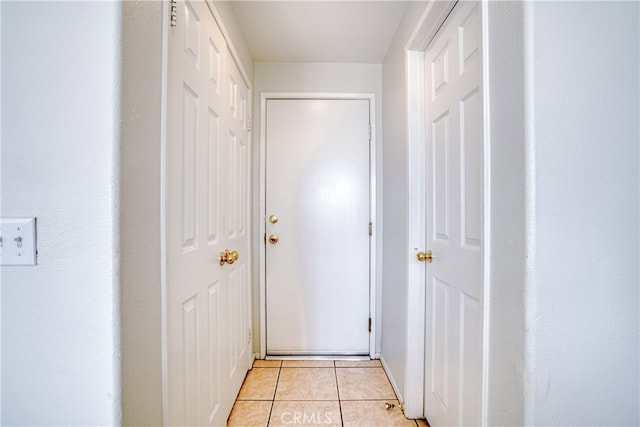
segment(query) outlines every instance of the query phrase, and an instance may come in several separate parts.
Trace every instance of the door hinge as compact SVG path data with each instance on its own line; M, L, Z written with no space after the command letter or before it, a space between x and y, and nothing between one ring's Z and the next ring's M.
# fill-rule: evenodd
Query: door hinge
M371 332L372 330L372 321L371 316L368 320L368 331Z
M372 236L373 228L373 226L371 222L370 222L368 226L368 230L369 236Z
M175 0L171 0L170 3L170 26L172 27L176 27L177 23L177 1Z
M251 328L248 328L248 339L247 343L249 343L250 345L252 338L252 332Z

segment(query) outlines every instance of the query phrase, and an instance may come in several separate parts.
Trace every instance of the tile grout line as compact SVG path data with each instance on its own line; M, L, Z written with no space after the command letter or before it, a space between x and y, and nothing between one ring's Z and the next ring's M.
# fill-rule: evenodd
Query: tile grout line
M267 422L266 427L270 426L270 419L273 412L273 408L275 403L275 398L277 391L280 375L282 368L282 362L281 360L278 369L278 375L276 380L276 384L274 390L273 397L271 401L271 407L267 418Z
M344 417L345 417L342 406L342 402L356 401L365 402L384 402L389 400L387 399L364 398L356 399L344 399L341 395L338 376L337 373L339 369L348 368L358 371L367 370L371 368L382 368L379 366L342 366L338 367L336 360L330 362L332 366L293 366L290 368L298 368L302 369L311 368L333 368L334 372L334 376L336 383L336 389L340 415L340 426L344 427L345 423ZM274 391L271 399L267 399L265 400L271 403L266 422L265 427L272 426L271 421L271 416L274 416L274 412L277 392L284 365L284 361L279 361L278 369ZM417 420L410 420L405 417L404 418L413 422L410 426L420 427ZM388 383L390 383L387 373L382 369L384 376ZM394 389L393 392L394 400L398 401L398 399ZM306 398L299 401L302 402L307 402ZM269 366L265 366L262 368L266 368Z
M344 426L344 421L343 417L340 393L339 384L337 374L337 367L335 359L333 362L334 368L334 375L336 379L336 387L337 391L338 403L340 414L340 420L341 426Z

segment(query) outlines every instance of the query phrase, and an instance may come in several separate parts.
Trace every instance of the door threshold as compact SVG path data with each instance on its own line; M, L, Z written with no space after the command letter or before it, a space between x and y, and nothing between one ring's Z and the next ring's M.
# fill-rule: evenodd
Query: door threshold
M351 361L366 361L372 359L367 355L267 355L264 360L328 360Z

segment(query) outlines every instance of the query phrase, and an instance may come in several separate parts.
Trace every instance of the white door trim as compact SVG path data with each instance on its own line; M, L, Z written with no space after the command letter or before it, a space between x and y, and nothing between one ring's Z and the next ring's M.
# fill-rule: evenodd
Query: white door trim
M371 358L379 358L376 348L377 324L376 302L379 285L379 278L376 273L377 249L381 244L378 240L382 234L376 216L378 195L376 181L377 174L376 137L376 128L375 113L376 109L375 94L369 93L334 93L324 92L320 93L296 92L266 92L261 94L260 103L260 196L259 210L256 214L260 224L260 230L255 236L255 244L259 247L260 301L260 357L264 358L266 354L266 250L264 238L266 231L266 181L265 177L266 169L266 103L268 99L327 99L348 100L359 99L368 100L370 105L370 120L371 128L370 151L370 220L373 225L372 234L370 241L370 296L369 303L372 328L369 339L369 354Z
M408 110L408 213L407 232L409 248L406 258L408 262L407 307L407 348L406 352L405 415L410 418L423 418L425 342L425 288L426 272L423 263L416 262L416 253L426 246L425 214L426 208L425 191L426 165L425 134L424 69L423 51L407 50Z
M168 349L167 304L167 213L167 165L167 138L168 86L168 68L170 17L170 9L166 4L162 11L162 58L161 119L160 176L160 257L161 317L161 359L162 411L163 426L167 427L169 418L168 367Z
M431 42L455 5L458 0L451 0L440 2L432 2L427 6L406 47L408 134L408 246L407 327L406 378L405 393L405 415L411 419L425 416L424 399L425 326L425 287L426 271L423 263L416 262L416 253L421 250L425 250L426 238L424 226L424 219L426 215L425 186L426 155L425 150L424 52ZM484 210L484 257L483 261L484 277L483 351L482 418L483 425L487 425L487 414L489 318L489 223L490 190L489 181L489 155L490 151L488 107L489 103L488 72L487 1L482 1L483 67L484 107Z
M160 175L160 238L161 250L160 257L161 319L162 395L162 403L163 425L168 426L169 414L168 372L167 323L166 295L167 289L167 230L166 213L168 208L166 195L167 187L166 167L167 159L167 120L161 120ZM221 16L212 0L205 0L227 44L227 48L248 88L247 113L251 124L251 115L253 111L253 85L234 46L231 38L223 23ZM165 2L162 11L162 62L161 117L166 118L168 111L167 101L168 97L168 88L167 84L169 51L170 11L169 2ZM250 245L253 230L251 217L248 213L247 230ZM253 140L252 131L250 127L248 141L249 145ZM250 313L253 314L251 299L248 303ZM251 155L249 151L249 164L251 165ZM252 265L251 258L247 265ZM253 279L249 279L251 284Z

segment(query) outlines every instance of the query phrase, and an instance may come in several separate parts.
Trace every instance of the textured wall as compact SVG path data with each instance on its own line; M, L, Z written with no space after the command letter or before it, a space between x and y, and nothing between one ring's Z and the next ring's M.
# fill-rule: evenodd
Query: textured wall
M140 0L122 2L122 71L120 172L121 187L119 197L120 221L121 310L120 325L121 329L122 419L124 425L162 425L162 349L161 224L161 159L162 45L162 2Z
M38 265L34 267L2 267L2 425L115 425L119 423L118 282L117 244L118 142L120 5L114 2L2 2L2 216L36 216L38 220Z
M527 58L526 32L528 27L524 2L490 2L487 8L488 36L487 40L489 75L487 97L490 112L489 135L490 158L489 163L490 178L489 199L489 248L488 255L489 279L488 330L488 379L486 401L488 425L524 425L530 405L531 382L528 363L532 344L526 332L526 322L529 315L527 286L531 247L530 212L534 204L529 175L533 170L530 154L533 142L528 128Z
M533 8L534 85L536 230L534 323L535 337L535 423L539 425L639 425L639 371L639 235L640 55L640 8L638 2L536 2Z

